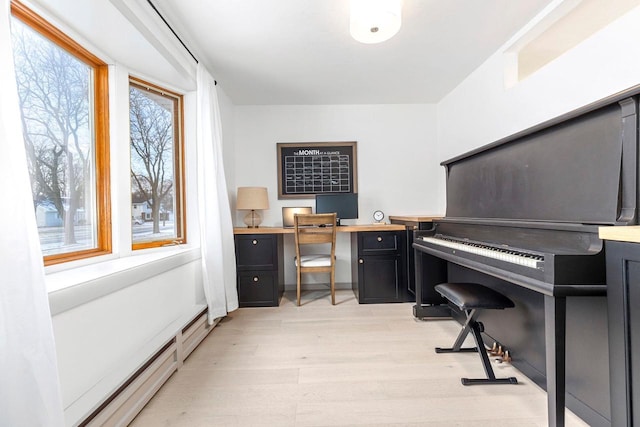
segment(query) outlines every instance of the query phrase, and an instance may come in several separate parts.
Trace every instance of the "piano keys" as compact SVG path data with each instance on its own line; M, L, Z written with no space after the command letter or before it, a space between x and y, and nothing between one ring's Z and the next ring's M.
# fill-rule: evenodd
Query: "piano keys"
M529 252L513 248L507 245L489 245L485 243L471 240L467 238L460 239L439 234L432 237L427 236L419 237L423 242L430 243L436 246L440 246L453 249L452 254L460 251L509 263L535 269L544 270L544 255L540 253Z

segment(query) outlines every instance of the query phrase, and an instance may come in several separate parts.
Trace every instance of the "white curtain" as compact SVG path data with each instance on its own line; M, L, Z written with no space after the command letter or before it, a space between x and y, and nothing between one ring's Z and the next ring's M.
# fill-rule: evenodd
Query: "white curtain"
M43 263L31 194L26 157L23 141L11 46L10 25L10 0L0 0L0 145L2 153L0 157L0 179L3 204L0 210L0 426L63 426L64 422L51 317L45 283Z
M238 299L236 283L235 254L232 221L223 164L221 123L217 93L214 80L202 64L197 65L197 142L198 198L204 292L207 300L209 325L213 323L214 319L225 316L229 312L238 308Z

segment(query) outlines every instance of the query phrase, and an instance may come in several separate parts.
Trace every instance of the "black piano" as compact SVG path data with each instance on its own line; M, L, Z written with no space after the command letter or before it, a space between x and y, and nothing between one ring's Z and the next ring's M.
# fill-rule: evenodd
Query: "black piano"
M608 395L608 357L606 329L606 296L604 246L598 235L598 227L635 224L637 220L638 176L638 88L613 96L566 115L442 163L446 170L446 217L435 221L432 230L415 231L413 245L416 258L416 292L415 316L422 319L452 315L450 309L433 289L434 284L447 281L471 281L495 288L516 302L516 311L482 315L488 342L497 341L512 349L513 364L547 390L549 426L564 426L565 404L592 425L609 425L609 402L597 402ZM594 387L598 396L589 395Z

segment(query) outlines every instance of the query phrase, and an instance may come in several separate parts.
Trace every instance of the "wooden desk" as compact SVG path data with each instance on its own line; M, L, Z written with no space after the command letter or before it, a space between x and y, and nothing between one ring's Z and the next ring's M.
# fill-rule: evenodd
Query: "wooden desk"
M383 223L379 224L366 224L337 226L337 232L345 232L349 233L369 231L400 231L405 229L404 225L396 224L386 224ZM234 227L234 234L293 234L295 230L291 227L284 228L282 227L260 227L256 228L240 227Z
M408 301L407 253L406 246L406 226L399 224L361 224L338 226L337 233L351 233L351 265L352 287L360 303L379 303ZM256 228L234 227L239 300L241 307L270 306L277 306L284 289L284 266L283 235L294 235L294 228L272 227L262 227Z
M392 224L403 224L407 226L411 226L418 227L422 223L431 223L435 220L441 219L444 217L441 215L416 215L410 216L389 216L389 219Z
M640 226L609 226L605 227L599 227L599 237L604 240L618 241L632 243L640 243Z

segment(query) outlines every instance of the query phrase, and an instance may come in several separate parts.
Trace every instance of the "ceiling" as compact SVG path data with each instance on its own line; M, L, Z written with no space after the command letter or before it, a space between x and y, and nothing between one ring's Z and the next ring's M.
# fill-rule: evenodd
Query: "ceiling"
M156 7L189 49L209 69L225 92L236 105L372 104L435 103L448 93L553 0L403 0L402 27L397 35L383 43L370 45L357 42L349 36L349 1L343 0L151 0Z

